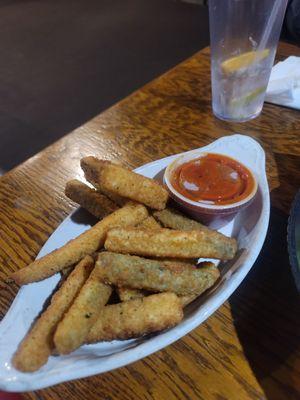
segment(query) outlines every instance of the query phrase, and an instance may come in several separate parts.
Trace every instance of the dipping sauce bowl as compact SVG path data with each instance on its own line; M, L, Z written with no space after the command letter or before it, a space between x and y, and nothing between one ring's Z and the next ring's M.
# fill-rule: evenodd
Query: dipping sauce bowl
M184 153L167 166L164 175L164 182L171 196L183 211L187 213L195 219L202 222L210 227L214 229L218 229L232 220L239 211L250 205L256 194L258 186L257 181L252 171L237 160L224 154L201 152L197 153Z

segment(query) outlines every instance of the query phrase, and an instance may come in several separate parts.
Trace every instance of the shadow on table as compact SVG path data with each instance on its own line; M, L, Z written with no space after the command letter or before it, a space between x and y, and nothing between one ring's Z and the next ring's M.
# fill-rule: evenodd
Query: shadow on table
M75 223L77 224L90 225L92 226L96 224L99 220L85 209L81 207L80 207L76 210L75 210L71 216L71 220Z
M300 325L299 321L300 309L300 296L296 290L289 263L286 238L287 234L287 215L277 209L273 208L271 212L269 229L265 244L259 257L245 281L231 297L230 302L234 324L245 355L255 376L265 393L267 400L292 399L300 399L299 366L296 356L297 351L299 358L300 342Z

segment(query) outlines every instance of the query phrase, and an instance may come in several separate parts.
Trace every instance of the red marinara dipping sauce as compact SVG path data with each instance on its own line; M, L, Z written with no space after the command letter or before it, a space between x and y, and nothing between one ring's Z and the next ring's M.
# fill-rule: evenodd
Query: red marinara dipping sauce
M201 202L205 202L209 204L222 205L232 204L240 201L248 197L253 190L255 185L254 179L250 171L244 166L237 161L227 156L213 153L210 153L202 157L192 160L181 165L173 172L171 179L171 183L175 190L192 201Z

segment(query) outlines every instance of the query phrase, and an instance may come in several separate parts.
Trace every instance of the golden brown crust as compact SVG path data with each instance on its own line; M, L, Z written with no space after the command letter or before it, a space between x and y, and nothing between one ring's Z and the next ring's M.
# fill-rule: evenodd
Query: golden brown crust
M111 162L103 160L99 160L94 157L86 157L81 160L81 166L85 173L86 179L98 187L99 187L102 192L103 189L108 191L114 195L121 196L144 204L153 209L161 210L165 208L168 197L168 193L164 187L154 180L143 176Z
M137 289L135 289L124 287L117 287L117 291L120 301L127 301L135 299L144 297L145 295L145 291Z
M181 321L183 317L181 302L175 294L171 293L161 293L138 299L128 301L118 304L106 306L91 330L87 338L87 343L92 343L102 341L121 339L126 339L140 336L172 327Z
M53 296L50 304L34 324L19 346L17 351L14 356L12 361L15 368L23 372L32 372L37 370L46 363L54 347L52 338L55 328L65 313L68 309L89 275L94 263L93 257L87 256L76 266L67 279L60 288Z
M172 208L166 208L165 210L159 211L154 212L153 215L164 227L176 230L187 231L200 231L205 232L209 235L213 232L215 239L221 242L228 239L226 236L219 232L211 229L204 225L199 222L187 217L178 211Z
M154 292L173 292L179 295L194 294L198 295L213 285L219 277L219 272L217 267L210 263L205 267L199 268L194 268L189 265L184 266L179 264L178 268L167 266L162 262L147 259L139 257L107 252L101 252L95 264L103 266L99 272L101 278L105 283L137 289L145 289Z
M110 251L154 257L201 258L199 257L227 260L234 258L237 248L237 243L235 239L224 236L220 237L219 233L214 231L205 232L201 231L181 231L166 229L149 230L129 227L127 228L117 228L109 230L105 243L105 248Z
M197 263L187 262L185 262L180 259L172 259L174 260L167 258L163 259L156 260L159 261L163 264L164 268L169 269L169 270L177 273L181 273L183 271L187 269L196 269L196 267ZM190 261L189 258L188 261Z
M65 195L95 216L96 218L101 219L111 213L115 211L119 208L116 204L107 197L94 189L91 188L78 180L75 179L67 182L65 189Z
M146 208L142 205L130 203L106 217L91 228L76 238L70 241L62 247L35 261L26 267L12 274L12 277L17 284L21 285L37 281L44 279L77 262L85 256L93 253L102 247L108 230L113 227L119 226L134 225L139 223L149 215Z
M191 230L210 231L210 229L201 223L191 219L185 216L178 211L169 207L161 211L157 211L153 213L154 218L158 220L164 227L173 229L178 230L184 230L188 231Z
M146 229L160 229L161 227L161 225L157 222L153 216L150 216L147 218L138 225L139 228Z
M107 302L112 292L112 288L109 286L102 283L99 278L99 270L102 266L98 263L81 289L74 302L62 320L58 325L54 337L54 344L59 354L68 354L84 343L89 331L95 322L101 311Z
M116 204L120 206L124 206L128 200L128 199L113 193L109 190L105 189L101 183L101 168L99 168L100 163L104 164L109 163L109 161L101 160L91 156L85 157L81 159L80 163L86 179L89 182L99 191L109 198Z
M119 297L121 301L126 301L138 298L144 297L145 293L145 291L137 289L126 288L124 287L118 287L117 290ZM142 228L153 229L160 229L161 225L152 217L154 216L150 216L147 218L139 224L138 223L138 227Z

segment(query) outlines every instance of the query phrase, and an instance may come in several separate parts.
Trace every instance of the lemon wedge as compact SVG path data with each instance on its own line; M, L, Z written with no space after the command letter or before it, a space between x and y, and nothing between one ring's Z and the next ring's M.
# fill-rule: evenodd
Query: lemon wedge
M267 86L262 86L258 88L257 88L245 95L231 100L230 105L235 108L238 107L243 107L247 106L254 101L257 100L258 97L264 93L266 92Z
M264 49L266 50L257 51L253 51L247 52L237 56L233 57L222 62L221 66L224 72L229 74L248 67L255 62L258 62L268 57L270 53L270 49Z

